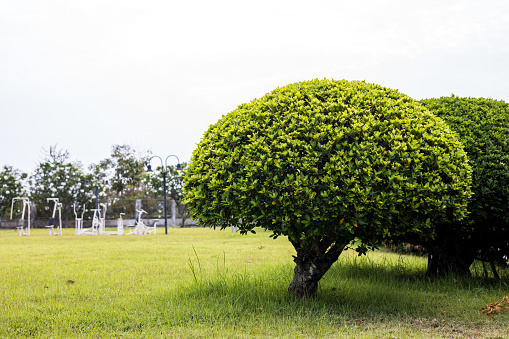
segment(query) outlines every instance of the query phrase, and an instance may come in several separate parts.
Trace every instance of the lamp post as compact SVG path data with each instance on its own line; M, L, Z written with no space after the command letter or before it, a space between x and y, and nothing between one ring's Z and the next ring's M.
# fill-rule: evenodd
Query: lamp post
M179 158L175 155L169 155L165 160L164 164L163 166L163 161L161 157L157 156L153 156L149 159L149 163L148 163L146 172L149 173L153 173L150 162L153 158L159 158L161 162L161 166L162 170L161 170L163 177L163 186L164 206L165 228L165 234L169 233L168 232L167 221L167 208L166 187L166 178L167 170L166 172L168 158L172 157L176 157L178 162L177 164L176 171L180 173L182 169Z
M98 196L98 185L95 185L95 189L96 203L96 209L99 209ZM90 181L87 179L86 178L85 187L87 187L87 188L91 186ZM105 184L105 187L109 187L110 186L108 180L106 180L104 184Z

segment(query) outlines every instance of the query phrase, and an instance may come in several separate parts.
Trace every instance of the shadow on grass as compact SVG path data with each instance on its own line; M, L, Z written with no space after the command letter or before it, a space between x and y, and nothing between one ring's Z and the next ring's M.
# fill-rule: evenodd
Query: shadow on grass
M318 320L325 323L352 321L382 321L402 319L427 319L442 318L462 323L482 319L478 313L487 303L499 300L508 292L509 280L508 274L503 274L500 281L480 278L450 277L431 279L425 277L422 265L409 264L403 260L382 260L375 261L365 258L344 258L337 262L320 282L318 295L308 300L296 300L286 291L293 275L293 264L267 265L254 271L235 272L219 266L214 274L205 274L190 265L194 275L194 283L179 288L174 300L179 300L180 305L185 304L186 313L178 315L179 322L200 318L204 321L217 321L219 317L224 320L247 321L253 317L272 317L312 322Z

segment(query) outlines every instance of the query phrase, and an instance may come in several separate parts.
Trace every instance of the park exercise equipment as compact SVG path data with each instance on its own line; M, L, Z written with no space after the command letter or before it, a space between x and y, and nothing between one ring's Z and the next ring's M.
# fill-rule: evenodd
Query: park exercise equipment
M83 205L83 209L81 214L81 218L78 217L78 212L77 214L76 207L77 203L74 203L73 207L75 216L75 234L77 235L81 235L83 231L83 216L86 210L85 205Z
M81 235L98 235L100 230L100 209L91 209L94 213L92 220L92 224L90 228L86 228L82 231Z
M52 216L49 220L49 225L45 226L49 231L49 235L62 235L62 222L61 215L62 203L59 203L59 198L47 198L47 202L53 201L54 202L54 206ZM55 230L55 220L56 212L58 209L59 217L59 222L58 227L57 225Z
M99 225L98 226L98 233L101 235L106 234L105 227L106 215L107 205L102 203L99 205L102 207L99 211L98 216Z
M106 217L105 219L106 210L106 206L102 204L100 204L104 206L103 212L104 210L103 218L101 219L102 223L102 233L100 234L109 235L124 235L124 228L122 215L125 215L125 213L120 213L120 217L117 220L117 231L105 231L105 223Z
M123 219L122 216L126 214L124 213L120 213L119 218L117 220L117 235L124 235L123 223Z
M29 236L30 234L30 223L31 207L30 202L28 197L16 197L12 199L11 208L11 212L10 219L12 219L12 215L14 208L14 204L16 200L21 200L23 205L21 219L20 218L18 224L17 228L20 236ZM27 219L25 219L25 212L27 212ZM27 220L26 226L25 228L25 220Z
M105 204L101 204L99 205L103 208L95 209L91 209L94 213L92 220L92 225L89 233L87 234L98 235L103 235L105 232L105 222L106 206ZM101 211L103 212L101 217Z
M90 209L94 212L91 227L87 228L83 228L83 213L81 219L79 222L76 214L77 221L75 222L80 224L79 230L77 230L77 235L100 235L104 234L105 230L105 222L106 204L99 204L103 207L100 209ZM101 218L101 210L104 210L103 215Z
M126 233L126 235L132 235L130 234L139 235L148 235L152 233L155 235L156 234L157 224L160 220L161 219L153 219L154 222L152 226L148 226L143 222L142 217L143 213L148 213L142 209L140 210L136 209L137 214L135 221L135 225L128 225L128 227L133 227L129 233Z
M136 216L134 225L124 225L124 221L123 216L126 214L121 212L117 221L117 231L106 231L105 227L107 204L100 204L101 209L91 209L94 213L91 227L87 228L83 228L83 216L85 211L85 206L83 206L83 210L80 217L78 217L77 206L77 202L74 205L76 235L143 235L156 234L157 224L161 219L153 219L153 225L151 226L145 224L142 219L142 215L148 213L142 209L136 209L137 214ZM130 232L125 233L124 228L126 227L130 228Z

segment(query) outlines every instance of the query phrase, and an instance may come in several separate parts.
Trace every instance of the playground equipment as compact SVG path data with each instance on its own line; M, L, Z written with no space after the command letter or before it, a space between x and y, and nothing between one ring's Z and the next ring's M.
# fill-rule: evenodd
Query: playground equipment
M125 235L132 235L130 234L139 235L148 235L151 233L156 234L157 224L158 223L160 219L154 219L154 224L151 226L146 225L143 221L142 218L143 213L148 213L142 209L140 210L136 209L137 214L135 221L135 225L128 225L128 227L135 227L130 232Z
M16 197L12 199L10 220L11 218L12 220L12 213L14 209L14 204L16 200L21 200L23 204L21 219L19 220L17 229L18 229L20 237L21 236L29 236L30 234L30 223L31 207L30 202L28 197ZM25 228L25 225L25 212L27 212L27 224Z
M54 206L52 216L49 220L49 225L45 226L49 231L49 235L62 235L62 222L61 215L62 203L59 203L59 198L47 198L47 202L53 201L54 202ZM55 217L56 213L57 209L59 213L59 223L55 231Z
M78 215L76 211L76 204L78 203L74 203L73 207L75 216L75 234L77 235L81 235L83 231L83 216L86 210L85 205L83 205L83 209L81 214L81 218L78 218Z

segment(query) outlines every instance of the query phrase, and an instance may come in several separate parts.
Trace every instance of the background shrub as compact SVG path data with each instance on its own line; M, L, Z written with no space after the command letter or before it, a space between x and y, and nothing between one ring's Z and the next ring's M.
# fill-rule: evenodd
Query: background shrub
M468 204L469 213L468 218L445 225L440 225L442 231L434 242L435 252L439 250L438 256L443 255L442 262L450 262L445 269L451 269L461 261L472 262L466 257L481 254L481 258L489 260L490 255L500 257L507 254L500 251L501 248L507 248L509 236L509 106L505 101L481 98L462 98L454 96L435 99L427 99L421 101L431 112L444 120L459 136L464 146L473 169L472 190L473 194Z

